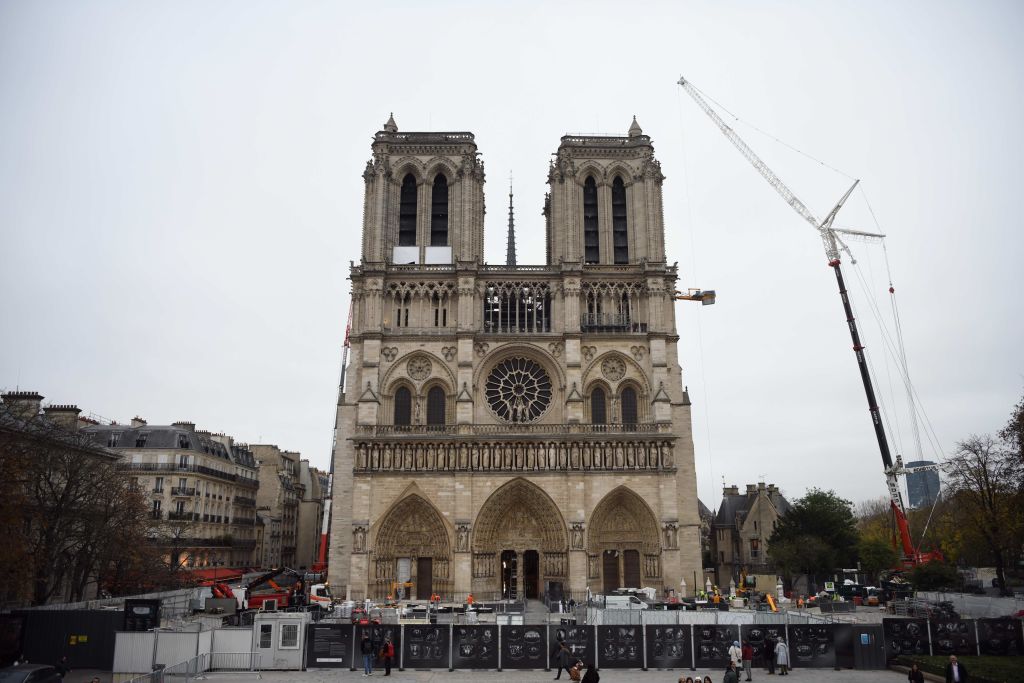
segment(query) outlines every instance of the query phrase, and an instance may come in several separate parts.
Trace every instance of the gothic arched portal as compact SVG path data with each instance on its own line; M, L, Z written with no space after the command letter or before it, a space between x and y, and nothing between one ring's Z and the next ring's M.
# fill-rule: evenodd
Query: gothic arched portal
M605 496L593 511L589 525L588 552L590 556L588 578L592 586L605 593L621 587L639 588L661 578L660 537L657 519L645 501L637 494L624 486L620 486Z
M453 587L450 574L451 552L448 529L436 508L421 496L410 494L395 504L381 520L375 533L373 579L375 597L380 598L393 594L396 589L405 588L404 594L427 600L432 593L450 594ZM404 583L411 583L411 586L397 586Z
M514 479L493 492L479 511L473 532L473 591L479 594L515 598L540 598L546 581L560 582L567 587L568 565L568 539L566 525L556 505L547 494L536 485L524 479Z

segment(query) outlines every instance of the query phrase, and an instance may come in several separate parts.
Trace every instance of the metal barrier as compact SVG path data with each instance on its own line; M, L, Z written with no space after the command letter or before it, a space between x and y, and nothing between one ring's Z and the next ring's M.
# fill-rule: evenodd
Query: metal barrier
M152 672L131 678L123 683L188 683L192 681L205 679L204 673L212 671L219 673L239 673L254 674L261 680L261 654L256 652L230 652L228 653L205 653L171 666L160 666Z

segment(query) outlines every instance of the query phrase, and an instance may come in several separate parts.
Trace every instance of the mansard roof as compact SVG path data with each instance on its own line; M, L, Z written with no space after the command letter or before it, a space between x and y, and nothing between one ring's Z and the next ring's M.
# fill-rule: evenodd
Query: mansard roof
M109 444L111 435L116 432L120 434L115 450L128 449L163 449L188 450L204 453L214 457L246 467L255 467L255 458L245 445L235 445L230 449L206 433L194 431L188 427L176 425L148 425L137 427L113 424L111 425L95 425L81 429L83 433L90 435L94 443L104 445ZM136 445L143 434L147 435L142 446Z

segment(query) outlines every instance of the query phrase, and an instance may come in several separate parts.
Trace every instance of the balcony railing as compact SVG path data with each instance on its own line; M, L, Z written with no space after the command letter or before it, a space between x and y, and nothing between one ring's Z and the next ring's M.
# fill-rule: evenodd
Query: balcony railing
M178 512L174 511L168 513L168 519L176 521L198 521L200 516L198 513L186 512Z
M239 496L235 496L233 501L235 505L243 507L256 507L256 501L255 499Z
M241 477L233 473L223 472L203 466L168 463L122 463L117 466L122 470L152 472L189 472L201 474L228 481L236 482L240 485L258 488L258 480Z
M187 497L191 497L196 495L196 488L171 487L171 495L174 496Z
M232 517L232 523L238 525L253 525L255 521L255 517Z
M647 332L647 323L632 320L630 315L626 314L600 313L586 313L581 316L581 331L588 333L642 333Z
M605 424L518 424L503 424L420 425L357 425L354 430L355 437L412 437L421 438L425 436L484 436L533 435L546 437L560 435L593 435L642 434L666 434L671 432L671 423Z

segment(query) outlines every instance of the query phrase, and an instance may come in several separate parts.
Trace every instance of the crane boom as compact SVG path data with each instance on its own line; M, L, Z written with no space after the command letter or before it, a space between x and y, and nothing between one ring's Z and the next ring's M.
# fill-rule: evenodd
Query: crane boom
M697 104L719 128L726 137L789 205L821 234L827 257L831 260L838 257L838 249L833 237L828 234L822 223L810 210L724 120L718 114L703 98L692 84L681 77L678 83L694 100ZM831 214L832 218L845 200L845 197Z
M905 471L900 458L894 465L874 391L866 359L841 270L840 247L849 252L836 233L860 237L874 238L882 235L832 228L836 216L859 183L855 181L821 222L792 191L718 114L704 99L693 85L681 77L678 83L750 163L794 210L817 230L823 242L829 266L834 270L862 381L879 449L883 462L890 502L896 520L905 561L913 565L942 555L935 553L923 554L913 546L897 476Z

